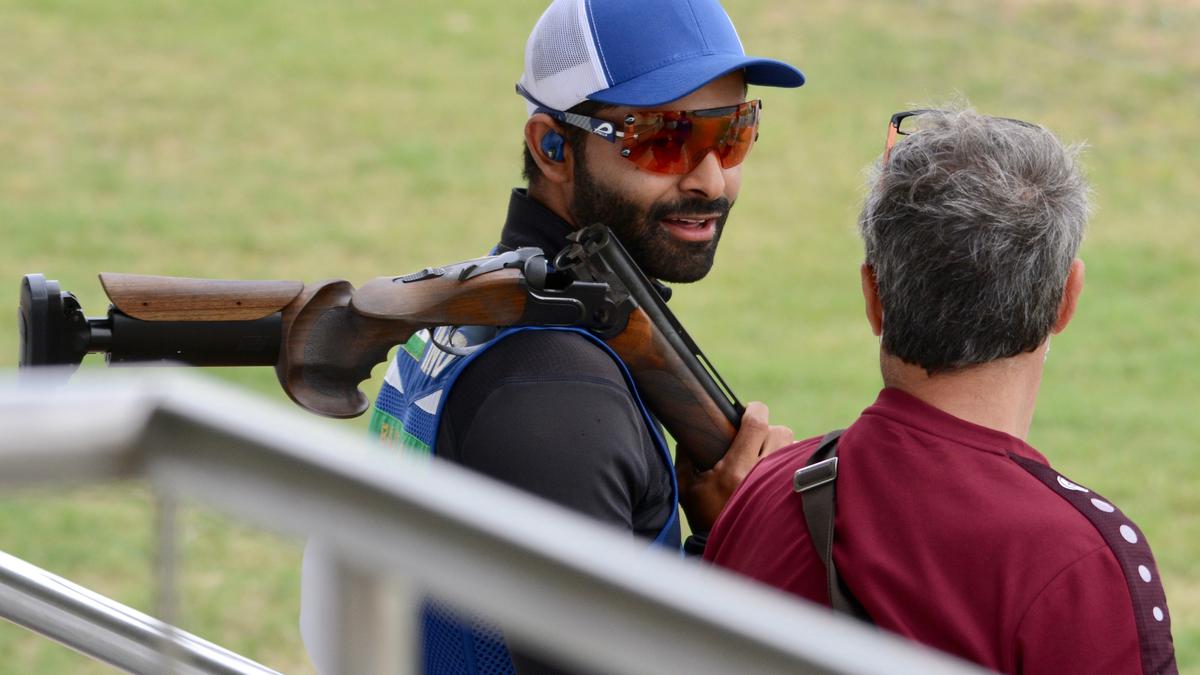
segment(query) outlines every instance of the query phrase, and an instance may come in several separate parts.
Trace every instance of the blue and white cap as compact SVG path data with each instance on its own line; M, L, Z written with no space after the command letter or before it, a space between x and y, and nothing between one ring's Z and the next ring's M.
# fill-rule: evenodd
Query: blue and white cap
M781 61L747 56L730 18L717 0L554 0L534 27L525 49L525 69L518 85L531 97L547 107L563 111L588 99L616 106L654 107L679 99L730 72L744 70L747 84L781 87L800 87L806 80L798 69ZM537 107L529 102L530 115Z

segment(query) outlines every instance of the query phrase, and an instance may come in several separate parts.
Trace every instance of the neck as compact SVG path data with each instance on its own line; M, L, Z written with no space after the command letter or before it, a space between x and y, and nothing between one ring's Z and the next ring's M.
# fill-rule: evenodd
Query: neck
M574 222L569 209L569 199L563 190L544 185L544 181L532 181L528 187L528 195L571 225L573 229L578 229L578 225Z
M1048 345L1044 344L1035 351L945 374L928 375L922 367L908 364L881 350L880 361L885 386L899 389L955 417L1026 440L1031 425Z

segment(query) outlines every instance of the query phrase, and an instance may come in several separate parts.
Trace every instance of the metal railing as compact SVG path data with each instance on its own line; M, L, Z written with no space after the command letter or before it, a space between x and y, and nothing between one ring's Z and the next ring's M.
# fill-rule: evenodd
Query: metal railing
M275 671L55 575L0 551L0 617L62 643L88 656L131 672L163 672L172 667L163 645L173 643L177 648L176 671L185 674L256 675L279 675Z
M331 553L336 586L330 588L322 612L333 672L356 673L416 672L416 607L425 593L501 624L508 639L568 665L602 672L777 673L972 673L979 669L731 575L634 542L628 535L438 460L389 453L357 435L211 381L175 373L134 380L84 372L65 387L0 387L0 489L39 484L137 478L147 480L168 505L177 499L195 500L283 533L318 538ZM160 655L182 672L193 666L181 633L158 639ZM159 531L161 578L170 586L173 559L170 508ZM84 633L101 630L81 608L56 608L91 626L68 638L38 629L80 650ZM141 672L133 663L117 665Z

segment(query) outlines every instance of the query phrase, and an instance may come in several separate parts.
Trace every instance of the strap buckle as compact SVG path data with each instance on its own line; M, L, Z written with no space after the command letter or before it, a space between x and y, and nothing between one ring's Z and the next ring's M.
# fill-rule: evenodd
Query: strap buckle
M831 482L837 478L838 457L835 456L797 470L793 475L793 492L801 493Z

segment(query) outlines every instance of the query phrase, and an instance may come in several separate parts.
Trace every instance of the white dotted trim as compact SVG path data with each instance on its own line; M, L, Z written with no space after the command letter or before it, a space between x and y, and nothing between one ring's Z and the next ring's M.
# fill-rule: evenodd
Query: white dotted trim
M1158 607L1154 607L1152 611L1153 611L1153 615L1156 621L1162 622L1164 618L1164 613L1162 609Z
M1122 525L1120 528L1120 533L1125 540L1131 544L1136 544L1138 540L1138 537L1135 531L1128 525Z
M1114 506L1102 500L1095 498L1091 499L1092 505L1099 510L1106 513L1112 513L1116 510Z
M1143 581L1147 583L1151 582L1152 578L1152 574L1148 567L1144 565L1139 565L1138 570L1139 575Z
M1071 481L1064 478L1060 474L1057 478L1058 483L1065 489L1087 493L1089 490Z

